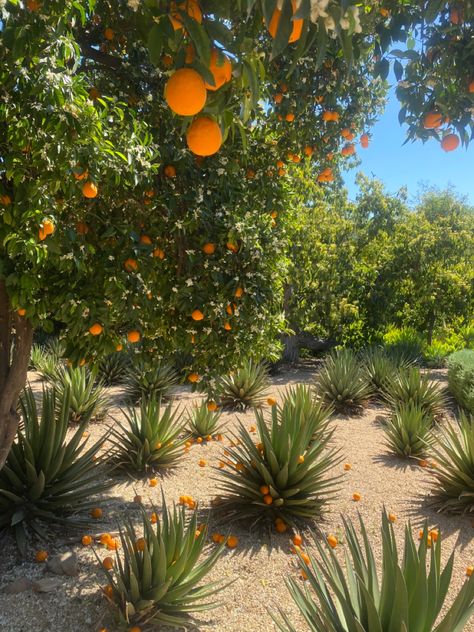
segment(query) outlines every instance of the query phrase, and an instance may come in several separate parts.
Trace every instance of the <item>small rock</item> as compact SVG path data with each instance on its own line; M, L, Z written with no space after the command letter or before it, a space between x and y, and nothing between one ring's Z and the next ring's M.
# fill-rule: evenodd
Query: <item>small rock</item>
M26 577L21 577L8 584L2 586L1 591L6 594L18 594L30 590L33 586L34 582Z
M56 556L47 561L46 568L51 572L57 575L77 576L79 573L77 557L73 552L67 552Z
M52 578L43 578L33 583L33 588L34 592L41 593L45 593L56 592L61 585L61 583L58 579Z

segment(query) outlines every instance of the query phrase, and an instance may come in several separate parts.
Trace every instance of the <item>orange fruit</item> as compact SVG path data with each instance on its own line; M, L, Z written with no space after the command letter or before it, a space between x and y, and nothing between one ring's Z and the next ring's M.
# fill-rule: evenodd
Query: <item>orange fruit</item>
M128 332L127 337L128 341L131 343L137 343L140 341L141 337L140 333L136 330L132 330Z
M108 533L102 533L99 540L101 544L106 545L112 540L112 536Z
M369 144L369 137L367 134L363 134L360 139L360 141L361 147L365 149L368 148Z
M466 568L466 576L471 577L473 575L474 571L474 566L471 565Z
M191 68L181 68L173 73L165 85L164 95L170 109L177 114L183 116L193 116L202 110L206 103L207 93L205 83L201 75L195 70Z
M176 176L176 168L172 165L166 165L164 169L164 173L166 177L172 178Z
M90 546L92 543L92 537L89 535L84 535L81 540L83 546Z
M48 557L48 552L44 550L39 550L35 555L35 560L40 563L47 561Z
M344 466L344 470L347 471L351 470L352 469L352 465L349 463L345 463Z
M293 544L296 546L301 546L303 541L303 539L301 535L297 534L295 534L292 539Z
M202 23L202 13L197 0L185 0L181 2L171 2L171 8L169 17L175 31L183 28L182 17L178 11L185 12L191 18L200 23Z
M333 535L332 534L327 537L327 541L329 545L331 548L335 548L337 546L338 542L337 538Z
M187 129L186 136L188 148L195 154L199 156L209 156L218 152L222 144L222 133L220 127L217 122L206 116L201 116L194 120Z
M202 248L202 249L205 254L210 255L214 254L215 250L215 244L211 243L206 243Z
M474 79L469 83L468 88L468 92L472 94L473 92L474 94Z
M393 513L389 513L388 516L389 521L393 523L396 522L397 518L395 514Z
M142 537L140 538L138 538L135 543L135 550L141 552L143 552L144 551L146 546L146 542L144 538Z
M106 543L107 550L111 550L110 551L114 550L118 550L119 546L119 544L117 540L112 538Z
M218 543L221 541L221 534L219 533L214 533L213 532L212 537L213 542Z
M422 467L427 467L428 465L428 461L424 459L420 459L422 460L419 460L419 466Z
M357 502L361 500L361 494L359 492L355 492L354 494L353 492L353 499L356 503Z
M270 397L268 398L267 399L267 404L272 407L276 405L277 403L277 402L274 398Z
M107 557L102 561L102 565L105 570L110 570L112 569L114 565L114 561L112 557Z
M228 537L226 543L227 547L232 549L237 547L239 542L238 538L236 536L232 536L232 535Z
M7 206L11 204L11 197L8 195L5 194L0 196L0 204Z
M149 479L149 486L151 487L155 487L159 484L158 483L157 479L153 478L151 479Z
M152 240L149 236L144 234L140 236L140 243L144 245L150 245L152 244Z
M204 315L199 309L195 309L192 313L191 315L192 319L196 321L200 321L204 319Z
M19 308L17 311L17 312L20 317L24 317L26 314L26 309L22 308Z
M451 133L443 137L441 142L441 146L444 151L448 152L456 150L460 143L459 137L455 133Z
M112 41L113 40L115 35L113 30L109 27L107 27L104 31L104 36L108 41Z
M226 321L224 324L224 328L226 331L230 331L232 328L229 322Z
M386 18L390 16L390 11L387 9L382 7L382 8L379 9L379 12L382 17Z
M215 91L231 80L232 74L232 65L227 56L215 49L212 49L209 69L214 78L215 85L214 86L206 82L205 85L208 90Z
M89 181L84 184L82 188L82 192L83 196L90 199L95 198L98 194L98 187L92 182Z
M276 531L279 533L283 533L287 531L288 527L286 523L281 519L276 519L275 524Z
M152 254L154 258L159 258L162 260L163 260L165 256L165 252L160 248L155 248L157 249L154 249Z
M156 524L158 521L158 515L154 512L153 511L150 517L150 520L152 524Z
M307 566L308 565L310 564L310 558L308 554L303 552L299 554L301 555L301 557Z
M96 336L100 335L103 331L103 327L99 323L95 323L89 328L89 332L92 336Z
M281 103L283 99L283 95L280 93L276 93L274 96L274 102L277 104L281 104Z
M218 407L215 401L211 400L207 402L207 409L211 412L212 412L216 411Z
M295 117L294 113L289 112L285 117L285 120L288 122L293 122L295 118Z
M457 25L462 24L463 20L463 10L457 7L451 7L450 12L450 21L453 25Z
M205 467L207 465L207 461L203 459L200 459L198 463L199 467Z
M113 587L110 585L106 585L103 590L105 595L110 598L114 597L113 596Z
M300 573L300 575L303 580L307 580L308 578L308 577L307 573L303 570L301 570Z
M350 156L356 153L355 146L352 144L347 144L342 148L341 153L344 156Z
M304 154L309 157L312 156L314 150L313 149L311 146L306 146L304 149Z
M229 250L234 253L237 253L239 249L238 245L230 241L226 243L226 248Z
M76 225L76 232L81 235L84 235L88 233L89 231L89 226L84 222L78 222Z
M119 343L120 344L117 344L115 348L117 352L119 352L123 350L123 345Z
M437 542L439 537L439 530L437 529L434 529L430 530L429 534L434 542Z
M102 518L103 514L103 512L101 508L93 508L90 513L91 517L95 519L99 519Z
M433 111L426 114L423 120L423 125L425 129L437 129L442 125L443 121L442 115L438 112Z
M264 495L268 495L270 491L268 486L266 485L261 485L259 489L263 496Z
M189 374L187 379L188 379L189 382L194 383L198 382L199 378L199 374L194 372Z
M243 288L239 287L237 287L235 291L234 296L237 298L241 298L244 292Z
M266 505L269 505L273 503L273 499L271 495L269 494L267 494L263 496L263 500Z
M268 30L273 39L277 34L282 13L280 9L276 8L271 18L270 22L268 26ZM292 30L289 36L289 43L293 43L297 41L301 36L303 24L303 19L296 19L292 21ZM296 0L292 0L293 15L295 13L297 8L296 4ZM286 89L281 91L286 92Z

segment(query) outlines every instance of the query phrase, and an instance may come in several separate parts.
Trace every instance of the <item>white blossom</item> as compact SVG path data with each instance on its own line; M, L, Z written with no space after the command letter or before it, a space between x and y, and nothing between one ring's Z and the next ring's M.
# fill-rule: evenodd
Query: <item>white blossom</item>
M324 18L328 17L326 10L330 0L311 0L311 11L310 18L313 23L317 23L319 17L324 17Z

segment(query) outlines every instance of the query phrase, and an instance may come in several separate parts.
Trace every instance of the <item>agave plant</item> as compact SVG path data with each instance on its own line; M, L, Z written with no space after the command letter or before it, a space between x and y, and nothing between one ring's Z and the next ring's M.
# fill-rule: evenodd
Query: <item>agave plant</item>
M22 422L18 431L18 440L12 447L5 466L0 470L0 528L9 528L15 531L18 544L21 550L25 549L27 532L31 530L44 536L44 527L66 525L83 529L89 520L79 514L93 508L94 495L104 492L110 485L102 476L102 464L107 455L103 448L106 436L87 448L87 438L82 437L88 421L83 421L68 438L70 391L67 387L59 406L55 391L50 389L43 390L40 416L32 389L26 388L20 399Z
M379 394L383 393L386 387L394 377L398 369L403 368L407 368L412 363L403 357L397 357L390 354L382 347L370 347L361 353L361 360L364 366L368 380L374 392Z
M61 408L67 393L69 396L69 402L70 420L74 423L104 418L109 401L104 386L96 381L95 374L90 372L84 367L62 367L55 382L58 403Z
M173 388L178 384L179 380L177 373L172 366L160 361L153 363L148 360L141 359L139 360L134 360L132 364L126 371L125 384L126 384L125 391L126 395L134 404L144 398L165 398L169 396Z
M271 425L268 429L263 411L255 410L259 442L257 446L244 426L240 424L240 437L235 448L228 448L229 458L226 468L220 470L220 489L223 493L219 502L224 518L252 519L256 522L264 520L282 521L291 525L300 520L319 517L326 505L336 494L335 483L339 477L328 476L329 470L340 461L337 448L328 448L333 432L320 433L318 429L320 421L316 414L303 420L289 407L284 409L274 406L271 412Z
M281 414L284 416L291 416L298 420L300 425L308 421L314 425L315 429L315 437L327 430L329 420L334 411L333 407L315 400L311 388L303 383L287 388L281 404Z
M397 404L392 413L391 417L384 423L383 428L386 435L387 445L390 451L401 457L419 457L425 454L432 441L431 429L432 427L432 418L426 414L419 405L410 402Z
M316 390L316 397L321 401L334 407L336 412L360 412L367 401L373 393L372 389L367 379L366 371L353 352L347 349L342 349L332 354L325 360L324 364L316 378L315 386Z
M222 377L218 382L216 388L218 396L223 407L232 409L241 410L251 407L256 407L262 405L265 399L267 389L269 385L268 376L268 371L266 365L262 363L256 363L251 360L246 360L240 368L230 375Z
M331 549L327 550L318 540L316 545L320 558L316 564L312 559L308 565L300 555L300 561L308 578L307 586L303 587L293 579L288 579L286 583L292 597L311 631L318 632L462 632L474 611L474 575L466 580L449 609L439 618L449 587L453 569L454 551L443 569L441 565L441 537L428 549L428 527L425 523L424 535L417 547L412 536L410 524L405 528L405 543L403 559L400 563L393 526L384 511L382 518L382 533L383 561L378 573L374 551L370 543L364 521L360 518L361 538L357 534L352 522L343 519L348 551L344 567ZM280 617L272 615L280 632L297 632L287 615L280 608ZM430 557L429 573L426 565Z
M440 512L463 513L472 513L474 509L474 417L469 417L461 413L459 425L447 424L439 429L432 450L436 459L437 465L431 472L437 481L434 492L434 501Z
M196 437L206 437L222 431L222 425L220 422L221 413L208 406L208 402L203 402L198 406L194 407L188 421L188 425L192 435Z
M455 352L448 357L448 379L449 389L459 406L469 413L474 414L474 350L466 349L461 351Z
M30 364L31 368L37 372L38 372L42 380L53 382L56 378L57 380L60 369L63 365L63 361L60 354L55 346L50 345L42 346L34 344L31 351Z
M125 519L124 526L120 529L121 547L116 553L116 562L111 570L102 569L107 578L110 601L116 608L123 623L138 625L166 625L186 628L192 620L191 613L204 611L217 607L217 603L209 600L225 587L219 582L201 584L202 579L211 571L221 554L223 545L217 547L207 559L199 562L206 540L207 525L198 527L196 510L188 521L183 507L168 510L163 498L163 510L159 519L154 526L143 512L140 535L130 519Z
M182 447L185 440L178 437L183 432L182 413L177 410L173 412L170 404L163 410L159 399L152 398L142 401L139 409L131 407L123 411L126 421L126 425L116 420L116 425L112 430L111 440L114 445L114 451L113 458L118 468L141 473L162 468L168 468L175 465L183 452Z
M124 380L127 367L129 363L129 360L127 355L123 353L119 353L115 352L115 353L105 356L98 365L97 370L97 377L102 384L106 386L112 386L121 384Z
M390 406L395 407L401 403L411 403L419 407L426 415L431 417L435 420L441 416L446 405L446 400L444 389L435 382L431 381L427 375L421 373L418 367L410 367L408 368L399 370L395 376L387 386L384 396L385 399Z

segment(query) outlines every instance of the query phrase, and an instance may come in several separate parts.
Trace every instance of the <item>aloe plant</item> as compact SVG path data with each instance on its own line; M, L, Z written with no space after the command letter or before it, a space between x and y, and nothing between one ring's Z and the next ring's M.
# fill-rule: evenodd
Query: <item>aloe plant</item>
M382 542L383 556L381 568L377 568L375 556L363 521L360 517L361 538L350 521L343 519L347 551L344 567L331 548L327 549L317 540L318 561L312 560L307 565L300 555L300 561L308 579L305 588L292 578L287 580L288 588L310 631L318 632L462 632L474 612L474 575L467 579L455 598L450 608L439 619L448 591L453 570L454 556L453 552L442 570L441 563L441 536L428 548L428 527L425 523L423 537L417 547L414 541L410 523L406 527L403 559L400 563L393 526L384 511L382 518ZM274 621L281 632L297 632L288 615L280 608L280 616L273 614ZM431 561L427 572L427 557Z
M209 409L207 402L203 402L198 406L194 406L191 414L188 420L188 426L192 435L196 437L206 437L221 432L222 428L220 411Z
M135 404L143 398L167 398L179 381L178 375L173 367L161 361L154 361L144 358L132 361L131 366L127 369L125 377L125 393L127 398Z
M310 386L302 384L286 388L280 407L282 417L291 416L299 421L299 425L309 421L315 428L314 437L316 437L327 430L329 420L334 411L333 407L326 404L315 399L314 394Z
M432 441L432 418L418 405L410 402L397 404L389 418L385 422L383 427L386 437L386 442L390 451L401 457L419 457L424 455Z
M38 345L36 344L32 346L30 361L30 365L40 376L42 380L53 382L57 379L60 369L64 364L61 354L61 350L58 343L51 343L44 346Z
M223 377L217 382L216 389L221 405L226 408L241 410L251 407L257 407L264 403L269 384L268 377L268 371L266 365L249 360L246 360L241 367L233 373Z
M448 423L440 427L436 435L434 444L431 449L437 462L436 468L432 469L432 474L435 478L436 484L433 490L433 500L439 511L444 512L473 514L474 508L474 417L461 413L458 424Z
M110 599L123 623L137 625L166 625L185 628L193 620L191 613L204 611L217 607L214 596L225 587L221 582L201 583L215 565L222 551L223 544L216 548L207 559L200 560L206 540L207 526L198 527L196 510L187 520L184 507L168 509L163 498L161 515L154 526L143 511L140 534L130 519L126 518L120 530L121 547L116 553L116 563L111 570L102 569L108 582Z
M395 376L398 369L407 368L411 365L411 360L391 354L386 348L375 346L366 349L361 353L360 358L366 372L368 380L374 392L379 395L383 394L386 387Z
M170 404L163 410L160 399L151 398L142 401L139 408L130 407L123 411L126 423L116 420L115 425L112 429L111 440L114 446L112 459L117 468L142 473L162 468L169 468L175 465L183 453L184 438L179 438L183 431L182 413L178 410L173 412Z
M399 370L387 385L385 391L384 398L391 407L396 407L399 403L413 404L419 407L427 415L431 417L435 420L441 416L446 405L445 391L440 385L435 382L430 380L429 376L421 373L417 367L411 367Z
M271 411L271 424L268 428L264 413L256 409L255 413L259 440L256 446L253 438L241 423L237 446L228 449L229 459L227 466L219 471L219 488L222 493L219 506L225 518L259 521L279 520L291 525L300 520L318 518L328 503L336 494L336 482L338 478L329 474L332 467L339 462L339 450L330 446L332 432L318 433L320 420L317 414L303 419L291 407L281 408L274 406Z
M54 384L57 391L57 399L60 407L68 392L69 397L70 420L74 423L96 419L102 419L105 415L109 400L104 387L101 383L97 383L94 371L90 372L84 367L62 367Z
M315 380L315 389L317 398L328 405L333 406L336 412L360 412L365 404L373 393L363 366L353 352L347 349L342 349L328 356Z
M97 369L97 377L102 384L106 386L113 386L121 384L125 379L126 371L129 364L129 359L126 354L116 352L106 356L99 362Z
M109 453L103 449L107 434L90 446L84 435L88 420L83 421L76 429L72 435L68 436L71 394L67 387L60 403L54 390L44 389L40 414L32 391L28 386L20 398L21 423L16 441L13 445L5 465L0 471L0 528L12 529L15 533L20 550L25 551L27 532L32 531L41 536L45 534L45 528L64 525L82 529L88 524L89 518L83 514L94 506L94 495L104 492L111 484L103 476L103 464Z

